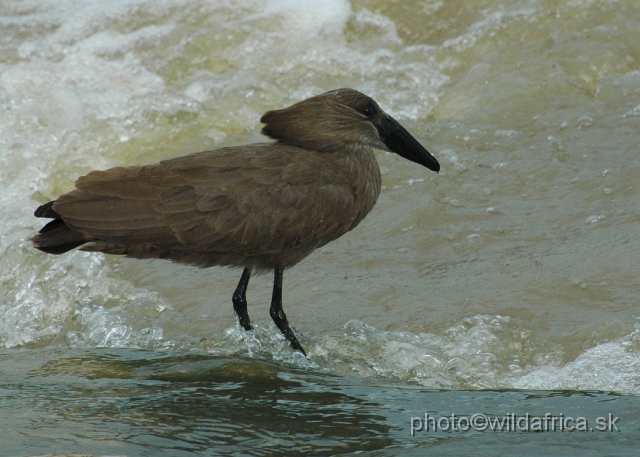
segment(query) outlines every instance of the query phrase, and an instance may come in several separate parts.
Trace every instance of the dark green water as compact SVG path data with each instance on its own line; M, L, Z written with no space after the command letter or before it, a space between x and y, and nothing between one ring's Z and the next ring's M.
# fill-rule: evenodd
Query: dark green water
M49 453L142 456L207 456L211 455L294 456L367 455L394 456L422 456L437 452L446 455L540 455L576 456L597 455L636 456L640 439L640 398L603 392L427 390L406 385L378 384L370 380L331 376L318 371L293 369L260 360L185 354L170 354L126 349L116 350L21 349L0 352L0 426L2 430L0 456L29 456ZM515 415L514 431L423 431L411 431L412 418L424 418L425 412L445 428L452 414L459 417L482 413L493 419ZM587 418L589 427L595 429L597 417L618 417L614 431L524 431L526 414L542 418L546 413L556 416ZM415 428L419 428L419 419L413 419Z

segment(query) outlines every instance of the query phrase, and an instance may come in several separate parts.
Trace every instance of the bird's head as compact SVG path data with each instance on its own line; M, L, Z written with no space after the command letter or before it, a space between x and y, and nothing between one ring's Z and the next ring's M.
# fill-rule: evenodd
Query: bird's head
M405 129L392 117L383 111L373 99L353 89L338 89L315 96L297 103L287 108L269 111L262 116L261 122L265 124L262 133L283 143L306 149L324 152L333 152L342 150L350 146L367 146L396 153L405 158L438 172L440 168L438 161Z

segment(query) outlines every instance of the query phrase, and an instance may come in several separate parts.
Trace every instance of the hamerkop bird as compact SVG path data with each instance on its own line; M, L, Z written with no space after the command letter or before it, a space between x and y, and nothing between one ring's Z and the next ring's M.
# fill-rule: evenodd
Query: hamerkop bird
M142 259L159 258L200 267L232 266L244 269L231 301L240 324L246 330L252 329L247 310L246 291L252 272L275 270L270 316L292 346L307 356L289 325L282 307L282 282L284 269L295 265L315 250L356 227L373 207L380 193L381 175L372 148L390 151L437 172L440 168L437 160L394 119L383 111L373 99L353 89L338 89L309 98L284 109L270 111L262 116L262 133L277 141L200 152L144 166L117 167L102 171L94 171L76 181L76 189L38 208L35 217L52 218L31 240L34 247L49 254L61 254L79 246L85 251L94 251Z

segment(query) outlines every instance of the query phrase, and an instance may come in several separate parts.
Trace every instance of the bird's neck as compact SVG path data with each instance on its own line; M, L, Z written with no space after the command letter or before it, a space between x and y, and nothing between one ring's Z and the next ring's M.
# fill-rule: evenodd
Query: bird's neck
M344 161L343 169L348 170L349 178L356 201L360 209L356 224L372 209L376 202L380 193L381 185L381 173L374 153L371 147L358 145L351 149L348 153L342 154L341 160Z

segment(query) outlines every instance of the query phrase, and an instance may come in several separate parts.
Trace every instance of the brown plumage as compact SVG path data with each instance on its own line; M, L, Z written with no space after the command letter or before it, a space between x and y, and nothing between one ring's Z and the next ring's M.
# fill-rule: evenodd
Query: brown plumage
M436 171L440 170L438 162L403 128L370 98L352 89L340 89L316 96L284 109L267 112L261 119L265 125L261 132L277 141L202 152L143 166L118 167L103 171L94 171L76 180L76 189L38 208L34 216L54 219L31 238L34 247L51 254L61 254L80 245L82 250L123 255L134 258L161 258L202 267L219 265L243 267L244 271L233 297L234 309L243 328L251 330L245 295L251 271L275 270L271 317L293 347L305 353L289 326L282 308L281 294L283 269L294 265L315 250L357 226L375 204L380 191L381 176L372 148L389 150Z

